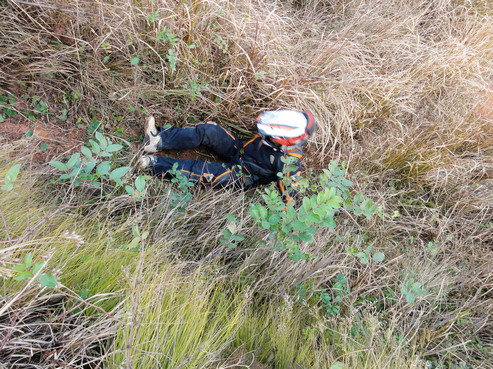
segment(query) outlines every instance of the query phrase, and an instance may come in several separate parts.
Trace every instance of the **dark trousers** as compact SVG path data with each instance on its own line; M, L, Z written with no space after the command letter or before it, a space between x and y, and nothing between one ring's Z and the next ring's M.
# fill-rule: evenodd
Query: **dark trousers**
M158 150L181 150L195 148L201 146L205 146L215 152L225 161L221 162L215 162L192 160L186 160L157 156L152 157L151 162L154 174L159 175L168 174L175 164L178 164L177 170L194 182L210 183L215 186L223 186L234 185L242 188L245 184L245 178L242 172L242 168L239 162L239 151L242 147L242 143L236 135L212 122L202 124L198 124L195 128L174 128L166 130L161 130L159 133L161 141L158 145Z

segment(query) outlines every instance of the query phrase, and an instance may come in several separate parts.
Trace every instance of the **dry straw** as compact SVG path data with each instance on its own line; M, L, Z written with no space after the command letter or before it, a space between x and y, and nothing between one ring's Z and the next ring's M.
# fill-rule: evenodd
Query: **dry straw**
M312 179L309 169L320 170L331 159L346 160L355 189L383 206L384 217L367 220L339 214L336 229L319 231L313 243L301 247L316 258L297 263L263 245L269 234L258 229L249 215L249 203L262 201L259 194L197 188L183 213L173 209L170 183L153 181L145 200L138 204L116 189L109 200L88 186L68 193L63 185L47 183L40 167L30 167L33 141L2 142L0 179L16 155L22 166L19 185L11 192L1 192L0 266L3 277L29 252L38 259L51 252L46 270L56 273L61 284L53 291L3 278L0 361L11 367L170 367L334 368L338 364L356 368L490 367L491 359L493 184L493 117L491 113L493 54L491 3L484 1L359 0L343 1L116 1L6 1L0 10L0 82L3 91L12 93L29 108L33 96L38 96L56 111L66 98L70 114L63 124L52 115L44 117L47 124L89 127L95 116L106 134L141 129L145 109L163 123L187 127L203 120L215 120L246 136L254 132L254 117L261 111L280 108L310 109L321 126L307 147L306 176ZM236 249L227 249L220 241L228 213L233 213L246 240ZM349 292L341 298L338 315L330 315L319 298L325 291L335 300L334 282L338 274L344 274ZM385 253L385 262L363 264L350 250L370 247ZM424 288L416 303L407 303L401 287L411 280ZM125 250L133 237L132 226L151 232L139 250ZM131 144L121 163L138 155L137 144Z

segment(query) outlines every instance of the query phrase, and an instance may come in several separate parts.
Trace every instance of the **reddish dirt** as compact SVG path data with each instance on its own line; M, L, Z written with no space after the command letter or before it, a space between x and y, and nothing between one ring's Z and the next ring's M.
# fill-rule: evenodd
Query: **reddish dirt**
M76 128L70 129L65 129L53 124L46 123L40 120L33 122L24 118L9 118L0 124L0 142L17 140L26 137L27 132L32 131L33 133L31 138L36 145L46 142L46 153L38 149L34 159L44 162L50 157L64 153L68 153L72 151L83 143L80 139L84 132Z
M222 160L207 149L207 148L203 147L199 147L199 148L183 150L168 150L160 152L156 155L161 156L168 156L172 158L181 159L188 159L206 161L220 161Z

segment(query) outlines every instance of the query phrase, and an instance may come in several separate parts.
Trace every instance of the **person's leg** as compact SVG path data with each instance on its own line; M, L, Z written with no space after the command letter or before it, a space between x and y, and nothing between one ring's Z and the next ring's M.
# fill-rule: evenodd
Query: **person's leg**
M241 145L239 139L229 131L212 122L200 124L193 128L174 128L166 130L161 130L155 126L154 117L149 117L146 126L146 135L144 151L148 153L152 153L162 150L176 150L196 148L203 145L214 151L223 158L228 161L235 156L238 149Z
M195 160L188 160L176 159L159 156L146 156L150 159L144 167L148 166L151 167L154 175L160 175L173 176L172 169L176 162L178 164L176 169L193 182L211 183L214 186L220 186L241 185L237 175L237 168L228 163L199 161Z

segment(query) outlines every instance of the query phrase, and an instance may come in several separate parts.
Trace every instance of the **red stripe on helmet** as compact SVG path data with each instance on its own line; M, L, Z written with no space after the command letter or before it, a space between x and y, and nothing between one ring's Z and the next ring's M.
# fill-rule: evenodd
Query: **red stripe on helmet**
M311 134L314 127L314 119L313 114L309 111L307 110L303 112L308 119L306 120L308 121L307 123L306 130L308 134Z

